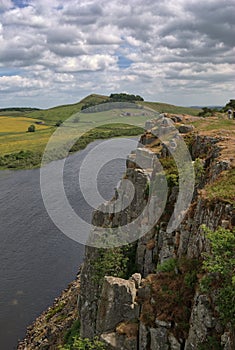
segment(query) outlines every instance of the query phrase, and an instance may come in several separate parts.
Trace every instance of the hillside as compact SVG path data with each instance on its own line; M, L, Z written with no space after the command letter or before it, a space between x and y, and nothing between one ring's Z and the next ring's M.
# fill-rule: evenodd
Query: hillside
M49 109L37 111L27 114L28 117L43 120L50 124L60 120L64 121L72 115L81 111L82 107L86 105L93 104L99 104L109 100L108 96L93 94L91 94L80 101L80 102L73 104L57 106ZM156 111L160 113L164 112L169 113L178 113L182 114L183 113L193 115L197 115L201 110L188 107L183 107L157 102L147 102L137 102L145 107L151 108Z

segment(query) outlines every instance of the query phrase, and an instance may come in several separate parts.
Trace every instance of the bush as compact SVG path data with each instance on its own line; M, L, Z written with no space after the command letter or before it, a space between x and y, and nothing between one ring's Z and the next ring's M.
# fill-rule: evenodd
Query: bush
M35 125L31 124L33 125L30 125L28 128L28 132L35 132L36 128L35 129Z
M96 338L93 340L87 339L89 338L84 338L84 339L78 336L76 336L73 338L73 342L71 345L65 344L64 346L60 346L59 349L60 350L103 350L107 349L107 348L104 343L100 341Z
M230 322L234 327L235 323L235 280L234 276L235 258L235 230L231 231L220 227L214 232L204 226L202 227L205 232L211 244L211 253L205 253L204 255L205 261L204 259L203 266L205 271L211 273L216 283L218 290L216 298L216 305L218 309L222 323L225 325Z
M173 258L171 258L165 261L161 264L157 266L157 272L171 272L175 270L177 266L177 260Z
M66 333L64 337L64 344L69 345L73 345L74 339L79 334L80 330L80 320L78 319L76 320L75 320L71 327Z
M63 122L64 121L60 120L56 122L55 126L59 127Z

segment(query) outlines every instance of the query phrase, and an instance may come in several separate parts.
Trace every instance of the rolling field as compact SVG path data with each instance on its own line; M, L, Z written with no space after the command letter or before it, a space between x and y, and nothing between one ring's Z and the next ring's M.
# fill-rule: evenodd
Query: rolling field
M0 155L3 155L24 150L37 150L41 148L46 144L49 137L54 129L50 126L46 125L35 125L36 120L31 118L26 117L0 116ZM33 124L36 126L36 132L31 133L27 132L28 127Z
M41 157L50 137L56 129L56 123L67 121L60 129L62 131L55 141L55 148L67 138L73 139L75 137L78 139L85 133L80 143L80 139L72 150L76 151L83 148L90 142L99 138L109 138L111 137L140 135L143 131L146 120L153 118L153 115L149 109L159 112L176 113L182 113L195 115L200 111L194 109L183 107L179 107L167 104L147 102L137 102L144 107L137 106L134 108L124 109L120 108L111 110L100 110L88 113L85 113L80 109L90 103L100 104L109 98L106 96L93 94L74 104L59 106L45 110L33 110L23 109L19 111L14 110L10 112L2 110L0 114L0 168L25 168L39 166ZM33 124L37 127L35 132L27 132L28 127ZM38 121L44 121L44 125L34 124ZM77 120L66 121L71 116Z

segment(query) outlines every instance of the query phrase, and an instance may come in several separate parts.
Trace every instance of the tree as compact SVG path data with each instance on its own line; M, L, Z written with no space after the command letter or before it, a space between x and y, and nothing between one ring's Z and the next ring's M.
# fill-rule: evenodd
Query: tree
M225 106L223 109L224 112L226 112L230 109L235 109L235 99L230 99L230 100Z
M64 121L60 120L56 122L55 126L59 127L63 122Z
M35 132L36 131L35 124L34 126L33 124L28 127L28 132Z

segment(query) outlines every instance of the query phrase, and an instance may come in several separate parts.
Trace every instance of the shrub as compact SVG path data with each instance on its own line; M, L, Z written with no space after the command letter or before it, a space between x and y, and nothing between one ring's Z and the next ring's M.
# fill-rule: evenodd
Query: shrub
M69 345L73 345L74 339L75 337L79 335L80 329L80 320L78 319L76 320L75 320L71 327L66 333L64 337L64 344Z
M31 124L33 125L30 125L28 128L28 132L35 132L36 128L35 129L35 125Z
M202 227L205 232L210 242L211 246L211 253L205 253L204 255L205 261L204 259L203 266L205 271L211 273L215 280L218 287L218 291L215 302L219 312L222 323L225 325L230 322L234 327L235 323L235 281L234 277L235 259L235 230L231 231L220 227L215 231L210 230L204 226Z
M84 338L84 339L78 336L75 336L73 339L73 343L69 345L70 344L65 344L64 346L60 346L59 349L60 350L103 350L107 349L107 348L104 343L100 341L96 338L93 340L87 339L89 338Z
M64 121L60 120L56 122L55 126L59 127L63 122Z
M171 258L165 261L161 264L157 266L157 272L171 272L175 270L177 266L177 260L173 258Z

